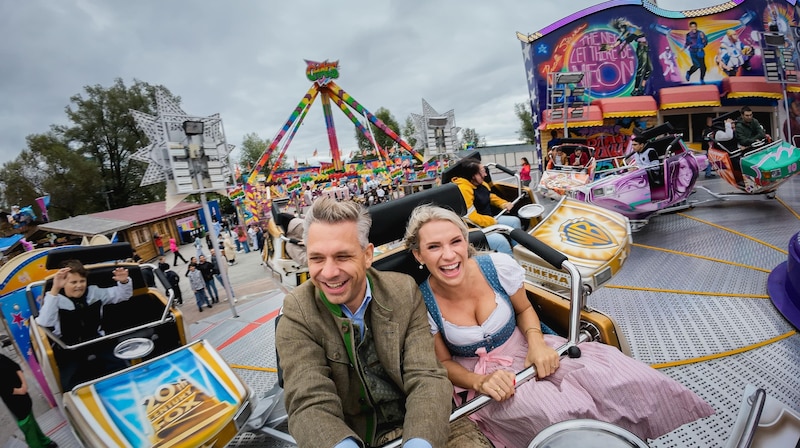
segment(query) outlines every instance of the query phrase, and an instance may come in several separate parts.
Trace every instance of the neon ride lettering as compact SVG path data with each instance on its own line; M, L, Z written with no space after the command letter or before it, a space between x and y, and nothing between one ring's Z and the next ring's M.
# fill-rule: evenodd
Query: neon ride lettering
M331 62L327 60L320 62L305 60L307 64L306 73L307 78L312 82L316 82L319 86L323 86L330 82L333 79L337 79L339 75L339 60Z
M539 65L540 76L546 77L549 72L561 71L563 65L563 55L566 54L573 43L581 34L586 29L588 25L585 23L574 29L570 34L561 38L558 43L553 49L553 55L550 60Z
M567 66L569 71L589 72L591 81L591 91L593 96L603 97L620 95L626 90L635 77L637 61L634 50L631 45L624 43L617 47L601 52L601 46L605 45L610 48L617 40L618 35L614 32L602 29L585 32L569 49L566 59Z

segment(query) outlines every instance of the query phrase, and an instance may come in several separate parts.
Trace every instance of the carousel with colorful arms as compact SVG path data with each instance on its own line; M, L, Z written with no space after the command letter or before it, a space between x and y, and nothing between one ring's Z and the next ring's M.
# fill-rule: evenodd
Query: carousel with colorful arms
M373 126L386 135L400 148L404 150L419 162L424 162L424 157L413 148L388 126L333 81L339 77L339 61L327 61L319 62L306 60L306 77L313 83L252 169L244 186L248 192L254 190L260 173L277 149L278 155L267 173L264 180L267 185L271 184L285 157L288 148L316 99L321 97L323 111L332 161L331 165L319 173L327 179L332 174L342 174L345 170L336 132L332 111L338 108L355 127L358 133L364 137L375 150L389 175L393 177L401 174L400 167L396 167L386 148L381 147L376 141ZM265 205L269 202L266 198L259 203L251 200L245 201L253 217L267 216L271 213ZM364 118L364 124L356 114ZM331 180L339 179L334 176Z
M738 191L720 194L712 192L704 187L700 187L717 198L738 194L764 194L770 198L775 198L775 192L779 186L800 171L800 148L781 140L770 142L768 136L746 147L738 144L734 136L724 137L726 130L726 121L732 121L741 113L737 111L716 117L712 123L712 132L707 137L709 141L708 159L721 177Z
M619 213L629 218L633 232L640 229L656 214L689 208L687 199L692 192L701 170L705 168L707 162L705 156L695 154L684 146L681 134L677 134L668 122L635 134L640 140L644 142L644 153L652 148L654 155L651 165L638 167L631 170L624 169L569 191L570 196L578 200L596 205Z
M180 309L172 306L173 294L166 298L161 291L147 284L144 271L151 270L168 290L170 284L162 272L153 266L118 261L129 259L133 253L128 242L95 246L76 246L53 248L38 253L34 264L28 263L11 273L12 277L25 276L27 284L15 294L3 294L2 299L25 297L26 301L14 303L28 318L29 338L27 343L14 334L16 341L22 352L31 354L31 368L52 404L60 407L77 439L85 446L147 447L154 446L224 446L234 438L252 411L250 391L212 347L204 341L187 343L187 333ZM128 295L121 292L91 294L92 288L120 288L131 295L119 301L95 300L86 295L73 299L60 296L73 294L64 290L57 296L48 296L47 300L57 300L57 327L45 327L38 322L44 291L50 291L63 263L68 260L72 263L78 262L84 267L89 294ZM74 318L75 311L62 313L62 303L70 302L83 318L103 309L98 320ZM3 278L3 285L14 284L14 279ZM90 332L98 333L92 337L83 337ZM119 272L127 272L122 280Z

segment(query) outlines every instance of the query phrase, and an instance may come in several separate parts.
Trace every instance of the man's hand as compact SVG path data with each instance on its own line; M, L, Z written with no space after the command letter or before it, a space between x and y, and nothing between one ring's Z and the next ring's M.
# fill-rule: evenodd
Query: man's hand
M128 269L121 267L114 269L112 279L120 283L126 284L129 280L129 274Z

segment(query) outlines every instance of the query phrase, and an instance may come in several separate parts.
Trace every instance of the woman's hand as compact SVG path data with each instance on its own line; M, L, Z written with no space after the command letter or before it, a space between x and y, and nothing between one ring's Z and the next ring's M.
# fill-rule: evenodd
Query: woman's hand
M514 395L515 391L515 374L511 372L503 370L499 370L487 375L486 374L476 388L477 392L490 396L494 400L499 402L507 399Z
M537 377L541 379L553 374L558 369L560 362L560 357L556 351L544 343L538 344L530 345L525 362L525 368L534 365L536 369Z

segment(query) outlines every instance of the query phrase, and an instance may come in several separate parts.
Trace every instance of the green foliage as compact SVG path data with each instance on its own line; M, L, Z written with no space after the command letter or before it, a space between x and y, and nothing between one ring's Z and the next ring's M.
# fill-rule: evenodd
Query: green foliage
M398 135L400 135L400 127L397 121L388 109L381 107L373 114L384 123L388 127L394 131ZM385 149L392 147L397 143L375 126L370 123L373 134L378 145ZM358 129L354 129L358 147L362 154L374 151L374 149L367 138L361 134Z
M414 149L417 143L417 139L414 136L416 132L416 128L412 119L410 115L406 119L402 131L402 136L411 147Z
M269 139L262 139L255 133L247 133L244 137L240 150L240 155L238 161L243 177L246 179L251 171L255 168L258 161L273 141ZM266 175L269 173L280 152L276 149L271 155L269 159L259 174ZM286 167L286 162L284 159L279 167Z
M535 134L535 130L533 126L532 117L529 104L524 103L515 103L515 115L520 119L520 130L517 132L520 138L529 144L535 144L536 137Z
M477 132L474 128L465 128L462 132L463 142L474 147L485 146L485 142Z
M164 86L154 86L137 80L128 88L121 79L117 78L111 88L98 85L84 87L85 95L77 94L70 98L71 103L66 109L66 113L72 125L55 128L69 141L69 146L93 161L99 170L104 191L112 191L108 197L112 208L119 208L134 204L148 203L158 199L163 194L164 186L160 184L144 187L139 185L147 165L137 162L131 162L131 156L140 148L146 146L149 142L143 132L138 129L133 118L129 112L131 109L153 114L156 108L155 95L157 90L162 91L176 103L180 105L180 97L174 97Z
M50 194L51 202L49 213L51 221L105 209L105 199L102 193L103 188L99 171L95 164L78 153L70 149L66 140L55 132L45 134L31 135L27 137L27 148L14 160L6 163L0 170L0 188L10 205L34 205L37 197Z

